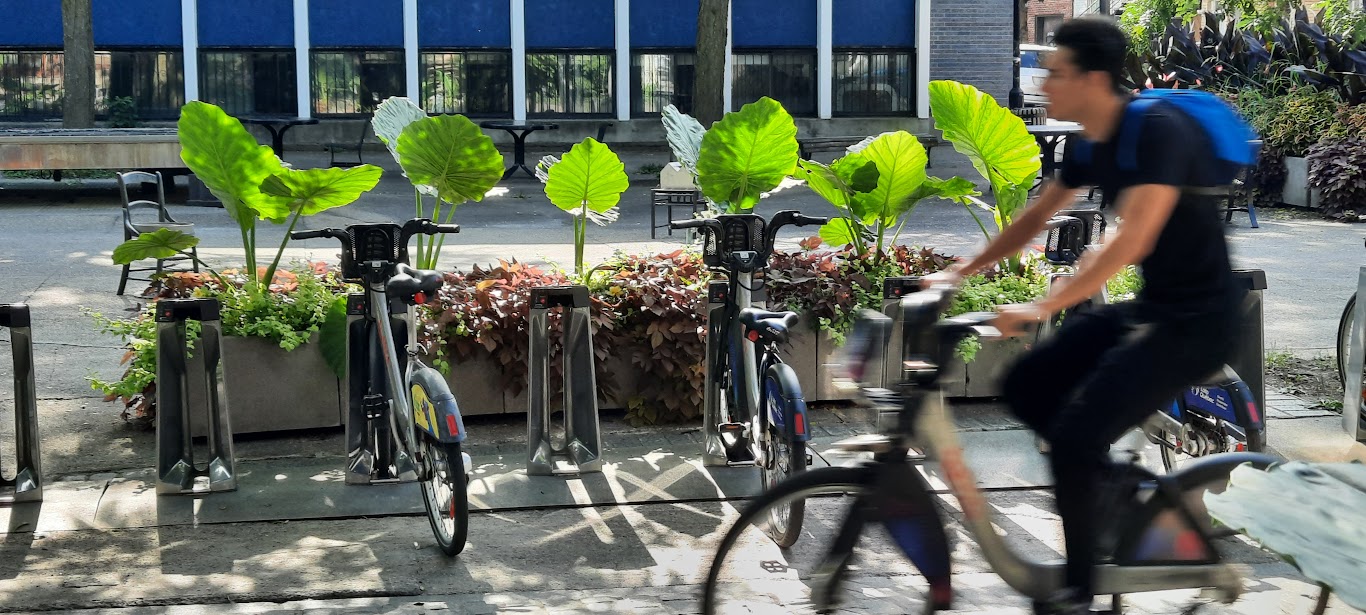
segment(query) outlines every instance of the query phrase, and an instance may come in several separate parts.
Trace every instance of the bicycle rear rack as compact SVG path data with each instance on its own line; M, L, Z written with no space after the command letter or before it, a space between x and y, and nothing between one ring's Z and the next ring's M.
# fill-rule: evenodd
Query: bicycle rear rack
M156 304L157 342L157 494L162 495L189 494L210 491L231 491L237 488L226 390L223 386L220 305L215 298L194 299L163 299ZM206 406L209 459L203 471L195 466L192 446L191 415L199 410L189 408L195 399L203 399ZM200 323L200 335L194 350L202 356L189 361L187 343L187 323L190 319ZM207 485L200 484L200 478L207 479Z
M15 474L13 479L5 479L0 472L0 504L42 501L41 459L36 411L36 390L31 333L31 323L29 306L22 304L0 304L0 326L10 329L13 360L13 372L15 403ZM0 459L0 470L3 470L3 459Z
M528 379L529 383L528 435L529 445L527 471L528 475L546 475L600 472L602 463L594 353L592 344L590 304L587 287L582 286L552 286L532 289L530 298ZM561 344L563 377L564 447L554 447L550 430L549 353L548 311L554 307L563 307Z

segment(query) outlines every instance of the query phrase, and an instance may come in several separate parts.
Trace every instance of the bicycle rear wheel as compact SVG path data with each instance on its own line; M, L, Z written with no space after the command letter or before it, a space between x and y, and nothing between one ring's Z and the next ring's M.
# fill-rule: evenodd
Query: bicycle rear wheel
M708 571L702 598L702 613L828 613L839 603L872 607L874 601L887 612L915 612L926 609L929 601L919 599L929 587L877 523L847 525L848 549L832 549L854 510L855 497L870 491L874 482L874 467L821 468L803 472L760 495L741 510L741 515L723 537ZM771 541L765 528L774 508L786 508L798 500L805 502L807 539L792 548L781 549ZM865 593L868 587L885 588L876 595ZM828 559L835 565L823 565Z
M466 475L460 443L442 443L423 433L419 438L424 456L431 474L420 483L428 518L438 545L447 556L457 555L464 549L467 537L469 512Z
M793 420L796 413L788 400L801 399L800 391L792 391L790 384L796 380L794 374L788 383L773 370L765 376L764 383L767 399L767 417L783 417L784 426L768 423L767 448L764 465L761 469L765 492L774 489L783 481L807 469L807 458L806 442L796 440L789 422ZM794 545L800 536L804 517L805 500L795 499L787 507L772 507L766 526L767 533L778 546L785 548Z
M1346 382L1347 354L1352 327L1355 319L1355 305L1357 298L1355 292L1348 301L1341 315L1337 334L1336 353L1336 360L1339 378L1345 388ZM1366 398L1366 390L1363 390L1363 397Z

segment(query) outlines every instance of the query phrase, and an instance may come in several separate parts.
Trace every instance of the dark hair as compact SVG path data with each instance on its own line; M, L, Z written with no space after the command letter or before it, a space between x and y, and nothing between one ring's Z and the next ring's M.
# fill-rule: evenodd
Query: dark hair
M1056 30L1053 43L1057 47L1070 49L1072 62L1084 71L1102 71L1109 74L1116 89L1120 87L1123 68L1128 46L1128 41L1126 36L1110 18L1095 16L1084 16L1066 22Z

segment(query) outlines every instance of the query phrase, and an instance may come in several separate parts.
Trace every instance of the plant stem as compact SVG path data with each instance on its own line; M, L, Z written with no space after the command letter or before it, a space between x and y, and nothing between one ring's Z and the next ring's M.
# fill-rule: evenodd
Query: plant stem
M432 250L431 263L430 269L436 269L441 250L444 245L445 234L442 234L433 240L434 245ZM443 223L448 225L452 222L456 208L456 204L452 204Z
M988 241L991 241L991 235L982 222L979 217L973 209L973 206L969 203L964 203L964 207L968 210L970 214L981 230Z
M289 241L289 235L292 232L301 216L302 206L294 212L288 228L277 252L266 272L264 282L266 290L269 290L269 286L273 281L273 277L284 250Z
M429 269L434 270L436 266L436 261L439 255L437 246L435 240L428 242L427 253L419 267L422 269ZM435 222L441 222L442 207L444 203L438 195L435 202L431 219Z
M254 225L249 228L244 227L239 230L241 230L247 270L247 278L250 280L255 280L257 276L254 254L255 249L254 242Z
M894 247L899 240L899 236L903 229L906 222L904 218L898 226L890 245Z
M880 216L877 222L877 231L876 252L874 255L874 264L880 264L882 257L884 233L886 228L884 219Z
M575 274L582 282L583 274L583 266L588 207L586 202L582 208L581 215L574 217L575 259Z
M416 236L417 242L417 246L416 251L419 268L424 258L423 250L424 236L420 234ZM423 217L423 206L421 193L415 186L416 212L416 217L420 218Z

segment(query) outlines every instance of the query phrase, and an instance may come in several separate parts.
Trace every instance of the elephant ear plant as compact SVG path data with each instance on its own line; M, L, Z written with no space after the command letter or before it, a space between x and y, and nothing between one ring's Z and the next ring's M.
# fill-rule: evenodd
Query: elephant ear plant
M795 123L789 113L775 100L765 97L742 107L739 111L729 113L702 134L700 143L694 140L699 124L686 116L671 118L681 122L673 127L666 121L671 146L680 160L690 160L692 144L696 143L696 167L697 182L705 197L724 213L746 213L751 211L764 194L777 188L794 172L799 157Z
M1000 105L991 97L972 86L952 81L933 81L929 84L931 108L936 127L958 152L966 155L977 171L989 182L995 203L990 204L971 196L964 195L962 203L971 203L991 213L998 233L1010 225L1016 212L1026 204L1028 193L1041 170L1040 149L1034 137L1030 135L1022 119ZM1004 270L1017 274L1023 273L1021 254L1016 254L1007 258ZM988 240L990 235L971 205L967 206Z
M537 175L545 184L545 193L553 204L573 216L575 252L575 276L581 283L585 283L584 252L587 224L590 220L602 227L618 218L617 206L622 193L628 189L629 183L622 161L609 147L590 137L575 145L560 160L551 155L543 158L537 166Z
M370 164L346 169L331 168L299 170L285 168L269 147L259 145L240 123L212 104L192 102L183 107L178 126L184 163L222 202L229 216L239 225L246 265L242 272L241 301L245 306L266 304L290 233L302 218L349 204L377 185L383 170ZM197 245L200 239L172 229L159 229L125 242L114 250L113 261L121 265L148 258L165 258L176 255L191 256L185 251ZM268 267L257 267L257 220L265 220L288 227ZM336 351L323 353L334 370L340 372L344 364L342 345L326 339L324 345ZM235 293L237 285L201 261L225 293ZM344 296L335 298L327 311L329 318L339 313L344 322ZM285 335L280 345L292 348L298 344L296 335Z
M491 140L472 121L461 115L429 116L408 98L394 97L385 100L377 109L372 123L375 133L386 145L414 187L417 216L443 223L450 223L458 206L468 201L481 201L503 176L503 159ZM424 244L423 236L418 235L416 266L422 269L436 269L445 235ZM428 195L436 200L429 215L425 210L424 199Z

